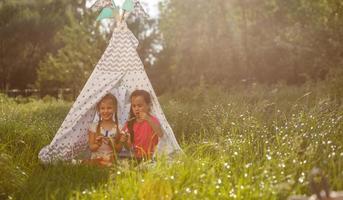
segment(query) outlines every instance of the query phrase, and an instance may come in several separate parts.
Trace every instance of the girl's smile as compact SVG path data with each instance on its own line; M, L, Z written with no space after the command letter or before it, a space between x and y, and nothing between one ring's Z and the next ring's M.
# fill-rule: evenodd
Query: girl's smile
M112 100L108 99L103 100L100 104L99 108L99 112L101 117L101 119L106 121L108 120L112 120L113 115L115 111L115 110Z

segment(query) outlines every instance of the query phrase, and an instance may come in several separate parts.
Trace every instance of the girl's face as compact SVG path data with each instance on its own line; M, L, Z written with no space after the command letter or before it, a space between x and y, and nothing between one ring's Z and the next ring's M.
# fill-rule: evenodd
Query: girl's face
M99 112L102 120L109 121L107 120L111 120L114 118L112 118L114 114L116 111L115 112L115 107L113 101L110 99L105 99L101 101L99 107Z
M131 99L131 104L132 110L136 118L137 118L139 117L139 113L143 112L145 113L149 113L150 109L150 108L149 104L147 104L142 96L133 96Z

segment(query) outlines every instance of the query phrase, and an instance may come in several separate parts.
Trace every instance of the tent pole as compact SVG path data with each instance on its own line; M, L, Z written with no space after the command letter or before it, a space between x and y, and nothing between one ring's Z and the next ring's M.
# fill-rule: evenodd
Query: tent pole
M124 9L120 19L120 22L121 24L125 16L126 11Z

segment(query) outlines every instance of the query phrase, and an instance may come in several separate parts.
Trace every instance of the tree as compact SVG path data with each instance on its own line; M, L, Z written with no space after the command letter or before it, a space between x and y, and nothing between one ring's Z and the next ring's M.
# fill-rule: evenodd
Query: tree
M71 15L70 18L70 24L65 26L56 36L56 42L62 46L56 53L48 53L39 65L38 72L38 78L36 83L39 88L43 90L47 90L55 88L70 88L74 91L80 90L92 71L93 68L99 59L106 44L105 39L105 34L101 33L99 27L95 24L94 15L90 15L87 11L83 11L82 23Z
M23 89L33 85L36 79L36 69L39 63L46 53L55 51L60 47L54 43L53 38L58 30L68 23L68 17L66 13L66 5L71 5L75 7L76 2L71 3L66 0L56 1L44 0L30 1L28 0L16 1L5 0L0 3L0 59L0 77L1 81L0 90L6 90L12 88L16 88Z
M239 83L243 80L262 82L271 84L280 81L284 81L290 84L301 84L309 78L314 80L323 79L330 69L342 65L342 61L343 15L343 2L339 0L306 0L302 1L292 0L288 1L280 0L223 0L203 1L191 0L187 1L177 0L169 0L161 4L161 17L159 26L163 39L163 50L158 56L157 64L159 70L169 74L169 82L164 82L168 85L171 80L176 89L181 86L192 86L197 85L204 81L209 84L217 84L229 86ZM163 80L159 80L159 85L163 86Z

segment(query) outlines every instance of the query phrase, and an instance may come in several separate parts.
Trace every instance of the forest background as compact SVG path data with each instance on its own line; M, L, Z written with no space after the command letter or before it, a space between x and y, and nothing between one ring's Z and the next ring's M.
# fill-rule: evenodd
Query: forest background
M289 0L214 0L210 1L200 0L169 0L159 2L160 15L156 18L144 19L129 18L128 23L140 42L139 53L154 87L158 94L184 87L191 88L200 84L217 85L229 88L236 85L267 84L284 83L290 85L301 85L308 81L315 82L327 79L340 80L342 76L343 54L343 2L339 0ZM97 13L86 7L86 2L82 0L74 1L63 0L59 1L43 0L32 1L28 0L15 1L4 0L0 1L0 89L4 92L15 89L39 89L45 96L51 89L70 88L76 96L83 86L106 47L113 27L95 21Z

